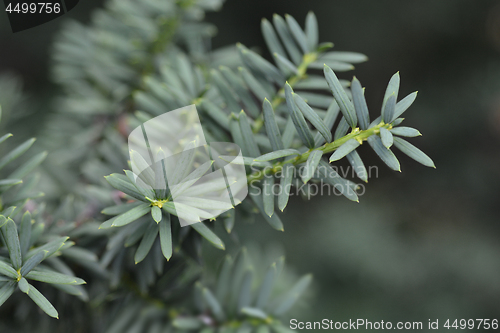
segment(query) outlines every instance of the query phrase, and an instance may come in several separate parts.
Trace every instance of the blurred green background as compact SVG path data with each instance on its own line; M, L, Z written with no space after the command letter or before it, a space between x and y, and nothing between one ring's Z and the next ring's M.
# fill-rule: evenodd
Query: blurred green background
M292 15L301 23L310 9L317 15L320 27L320 41L334 41L336 50L357 51L367 54L370 60L357 66L354 73L366 87L367 104L374 114L378 114L387 81L398 70L401 75L401 97L418 89L418 98L406 116L408 125L419 129L424 136L410 140L434 159L437 170L426 168L399 153L403 173L391 172L366 146L359 149L367 164L378 166L378 177L372 178L358 204L336 196L317 196L306 202L300 197L294 197L282 216L286 230L283 234L275 231L261 221L236 226L242 242L255 240L263 246L276 243L283 247L289 264L300 274L312 272L315 278L314 289L305 306L309 311L299 311L295 318L301 321L329 318L338 321L361 318L376 321L418 321L479 318L500 318L500 191L500 2L487 0L412 0L298 1L228 0L220 13L209 13L207 20L217 25L219 32L212 45L213 49L238 42L265 50L260 31L261 17L271 18L273 13ZM0 14L0 73L11 72L21 77L34 112L20 126L35 135L51 106L50 99L58 93L58 87L51 84L49 72L51 43L62 22L70 17L87 23L92 9L102 5L102 1L83 1L63 18L23 32L12 35L5 13ZM349 80L353 72L340 75Z

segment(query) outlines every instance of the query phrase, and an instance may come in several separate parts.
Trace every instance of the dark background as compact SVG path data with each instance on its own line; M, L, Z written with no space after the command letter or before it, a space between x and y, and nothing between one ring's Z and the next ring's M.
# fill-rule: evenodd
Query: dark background
M273 13L290 14L302 23L309 9L317 15L320 27L320 41L334 41L336 50L357 51L367 54L370 60L357 66L354 72L341 75L348 80L354 73L366 87L368 105L374 115L379 113L385 87L392 74L400 70L401 80L400 96L419 90L418 99L405 115L407 125L418 128L424 136L410 140L432 157L438 169L429 169L399 154L403 173L392 172L364 146L359 149L367 164L379 166L378 177L371 179L359 204L334 196L319 196L306 203L300 198L293 198L282 217L285 222L285 234L272 230L262 221L237 227L244 240L257 240L263 246L274 243L281 244L297 274L312 272L315 277L314 291L307 304L308 311L298 311L297 320L319 320L326 318L341 320L364 318L374 321L423 321L441 319L500 318L500 199L499 195L500 173L500 2L486 0L336 1L244 1L228 0L221 12L208 14L207 19L217 25L219 32L213 43L214 48L239 42L265 50L260 31L261 17L272 18ZM85 22L89 21L91 10L102 5L100 1L83 1L64 17L27 31L12 34L5 13L0 13L0 73L12 72L22 77L26 91L36 103L36 111L25 125L35 133L50 106L49 99L59 91L50 81L50 45L62 21L72 18Z

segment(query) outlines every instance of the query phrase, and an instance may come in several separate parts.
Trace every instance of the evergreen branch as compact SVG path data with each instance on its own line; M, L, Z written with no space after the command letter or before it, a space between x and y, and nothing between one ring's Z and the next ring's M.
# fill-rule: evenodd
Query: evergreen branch
M361 130L358 128L353 129L352 132L330 143L326 143L319 148L311 149L304 153L294 158L276 163L269 167L251 174L247 177L247 181L249 184L262 179L267 176L273 175L281 171L286 164L298 165L307 161L310 155L314 151L319 151L325 154L333 152L349 140L354 139L360 143L367 140L370 136L375 135L380 133L380 129L384 128L388 130L392 129L392 124L386 124L382 121L381 123L366 130Z
M308 66L312 63L318 59L319 52L313 52L304 54L301 64L297 68L297 73L289 78L287 82L292 88L300 81L307 78L307 72ZM285 101L284 93L285 93L284 86L272 97L271 104L274 110ZM264 118L262 113L255 121L252 127L253 133L258 133L264 124Z

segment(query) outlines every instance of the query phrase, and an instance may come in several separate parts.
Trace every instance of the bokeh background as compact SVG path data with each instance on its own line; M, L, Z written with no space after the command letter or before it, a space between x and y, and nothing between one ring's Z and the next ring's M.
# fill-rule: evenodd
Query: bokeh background
M304 1L228 0L220 12L208 14L207 20L217 25L219 32L212 42L213 49L238 42L260 49L268 58L260 31L261 17L271 18L273 13L291 14L301 23L310 9L317 15L320 27L320 41L334 41L336 50L358 51L368 55L369 61L356 67L354 73L366 87L367 104L374 114L378 114L387 82L394 72L401 71L401 97L418 89L418 98L406 115L408 125L419 129L424 136L410 140L434 159L437 169L427 169L399 153L403 173L391 172L366 146L359 149L367 164L378 166L378 177L372 178L358 204L336 196L316 196L306 203L301 197L294 197L282 215L286 230L283 234L275 231L261 221L236 226L242 242L256 240L259 246L277 245L283 248L288 262L298 274L313 272L315 281L312 293L296 318L301 321L331 319L338 321L361 318L373 321L419 321L455 319L500 318L500 83L500 2L487 0L378 0L316 0ZM92 9L102 6L102 1L85 0L62 18L23 32L12 34L5 13L0 13L0 74L12 73L22 80L27 98L24 105L10 114L29 109L29 117L21 117L15 128L36 135L51 109L51 101L60 91L50 80L50 46L63 20L72 19L88 22ZM0 86L0 99L11 91L8 83ZM341 78L350 79L353 73L347 72Z

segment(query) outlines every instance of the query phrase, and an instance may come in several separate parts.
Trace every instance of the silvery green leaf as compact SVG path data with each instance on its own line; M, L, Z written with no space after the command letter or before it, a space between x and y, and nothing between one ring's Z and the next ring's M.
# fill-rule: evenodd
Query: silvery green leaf
M9 281L11 282L7 282L4 286L0 288L0 306L12 295L16 288L16 284L17 285L14 281Z
M334 140L336 140L342 138L346 133L349 129L350 127L345 118L343 116L334 134Z
M415 100L417 96L417 92L413 92L397 103L395 111L394 118L397 118L401 116L412 104Z
M20 275L25 276L42 261L43 261L48 251L44 251L42 250L37 253L30 258L26 260L20 270Z
M52 317L58 319L58 313L57 311L52 305L36 288L29 284L29 292L27 293L30 298L47 314Z
M253 318L264 320L268 319L268 315L262 310L258 308L246 307L245 307L241 309L241 313Z
M35 141L36 139L34 138L30 138L32 139L27 140L5 155L0 159L0 170L5 167L5 166L25 153L32 145Z
M296 130L303 143L309 148L314 148L314 139L310 130L304 118L303 114L299 111L297 106L293 98L293 91L290 85L287 82L285 85L285 92L287 107Z
M15 223L12 219L8 218L6 223L0 229L3 236L3 239L7 248L13 267L17 270L21 269L22 263L22 258L20 244L18 236L17 228Z
M182 183L177 185L172 191L171 196L175 197L189 190L192 186L194 184L212 167L213 161L208 161L197 167L192 173L183 178Z
M164 67L159 69L162 75L162 78L168 86L167 94L162 94L166 96L170 95L170 100L177 100L177 103L184 105L189 104L190 99L192 98L184 87L179 77L174 72L173 74L172 68L166 68Z
M238 299L238 308L241 312L241 309L249 306L251 302L251 296L252 296L251 292L253 277L253 270L249 269L245 273L242 281Z
M152 246L156 239L158 232L159 226L153 223L150 223L143 236L138 248L135 253L134 260L136 264L142 261L147 255L150 251Z
M45 259L49 258L61 248L69 238L70 237L60 237L56 239L39 247L30 250L23 258L24 260L28 260L29 259L36 254L43 251L48 251L45 255ZM37 233L34 229L32 235Z
M264 18L261 22L261 30L265 41L267 46L272 54L276 53L285 56L286 54L278 38L272 25L268 20Z
M138 108L144 111L147 111L153 114L158 115L164 112L165 106L156 98L142 91L136 91L133 95L134 102Z
M352 64L344 62L325 59L325 60L321 59L319 60L314 62L309 65L308 68L315 69L322 69L325 64L331 68L333 70L337 72L343 72L350 71L354 69L354 67Z
M229 119L229 124L230 132L234 142L235 143L241 148L243 156L247 156L248 157L250 153L247 149L245 142L244 142L239 123L239 116L233 113L231 113L231 115Z
M202 210L209 209L207 210L214 209L224 211L234 208L231 203L217 199L207 199L207 198L185 196L177 202L181 202L195 208L204 209Z
M44 161L48 154L45 150L44 152L39 153L30 158L27 162L23 163L20 167L16 168L8 177L10 178L17 179L22 179L32 171Z
M343 195L348 199L352 201L359 202L358 196L355 191L356 189L356 184L348 180L343 178L325 161L321 159L320 163L322 167L318 168L315 177L331 185L336 189Z
M286 13L285 18L287 23L290 31L291 31L291 33L302 50L304 54L309 52L310 51L310 47L309 47L307 38L304 32L301 28L297 21L291 16L287 14Z
M388 167L396 171L401 171L399 162L396 157L392 152L392 151L384 146L379 136L373 135L368 138L367 140L369 144L376 153Z
M184 191L184 195L187 196L198 197L202 194L227 189L227 185L225 179L221 178L216 178L218 179L213 179L207 182L202 184L198 184L191 186L186 190ZM169 206L167 210L170 213L177 216L177 214L175 210L181 207L174 207L172 202L168 202L163 206L164 210L166 205Z
M85 281L79 278L55 272L49 271L45 271L31 270L26 276L26 278L51 284L79 285L87 283Z
M233 266L233 262L232 258L228 255L226 255L220 271L218 277L216 291L216 296L219 302L224 302L227 295L229 291L229 287L231 283L231 274Z
M219 156L219 158L227 162L231 162L237 165L242 165L253 166L257 168L271 166L271 162L258 162L252 157L242 157L242 161L234 161L234 156L230 156L222 155L223 156Z
M24 293L28 294L29 290L29 285L27 281L23 276L19 281L18 284L19 289Z
M273 263L267 271L259 291L256 302L256 307L260 308L264 308L267 304L271 295L277 275L276 263Z
M260 155L260 151L255 141L254 135L252 131L246 115L244 111L242 110L239 115L238 119L240 127L241 133L246 149L249 153L248 157L256 157Z
M325 109L329 107L334 100L331 96L327 96L320 94L308 92L301 92L301 96L309 105L323 109Z
M216 69L212 69L210 73L224 101L229 109L230 112L238 112L241 108L239 102L239 98L229 86L228 84Z
M300 64L302 59L302 55L293 38L285 21L280 15L274 14L273 17L273 22L276 29L291 59L296 65Z
M400 83L400 79L399 72L396 72L391 78L387 86L384 97L382 107L382 115L383 119L384 110L388 101L390 97L390 96L394 94L395 98L395 102L394 103L397 101ZM387 121L383 120L387 123L389 122Z
M189 225L194 229L202 236L217 248L224 250L225 248L223 241L211 230L202 222L198 222L200 223L196 223Z
M434 161L419 149L405 140L398 137L394 137L394 145L401 151L413 159L422 164L426 166L435 168Z
M231 86L244 104L246 110L254 117L258 117L260 113L258 105L255 101L253 97L244 83L231 69L225 66L220 66L219 69L222 74L226 79Z
M277 53L272 54L274 55L275 61L282 70L292 74L298 74L298 68L291 62L283 56Z
M143 203L138 206L133 208L127 212L126 212L115 217L113 222L112 225L114 227L118 227L123 226L135 221L146 214L150 212L150 205Z
M395 127L399 125L403 122L405 118L399 118L395 119L391 124L394 128Z
M3 186L2 191L7 189L7 186L10 187L14 185L17 185L22 183L24 182L20 179L4 179L0 180L0 185L2 188Z
M276 122L274 111L270 102L265 98L263 104L264 121L265 125L267 134L272 147L273 151L280 150L284 149L284 147L281 137L280 131Z
M8 221L8 220L4 215L0 215L0 228L4 226Z
M183 82L188 91L191 96L196 96L197 92L197 88L194 79L193 67L184 53L179 52L176 55L177 64L179 72L179 77Z
M381 140L384 146L389 149L392 146L393 142L393 137L390 131L383 127L381 127L380 130L380 134Z
M301 177L303 182L306 183L312 178L319 163L322 157L323 153L322 151L318 150L313 150L309 155L303 171Z
M353 151L360 146L360 142L355 139L350 139L339 147L329 158L330 162L336 161L339 160L345 156Z
M359 63L364 62L368 60L367 56L363 54L355 52L339 51L330 51L332 52L328 52L321 55L320 59L323 60L323 59L328 60L339 61L349 63Z
M6 134L1 137L0 138L0 144L2 143L9 138L13 136L13 134L12 133L8 133Z
M392 94L387 100L383 110L382 113L382 118L385 123L389 123L393 122L396 103L396 98L395 94Z
M423 135L416 129L408 127L395 127L397 128L392 128L390 131L392 134L405 137L415 137Z
M242 44L237 44L238 49L243 61L248 65L251 69L260 73L264 76L273 81L279 85L282 85L285 81L285 79L280 71L273 65L259 55L243 46Z
M1 260L0 261L0 274L13 279L17 279L18 277L18 275L16 271L12 266L5 262Z
M126 203L108 207L102 210L101 213L107 215L118 215L122 213L126 212L135 207L141 204L141 202L134 201L136 202Z
M227 232L230 234L234 226L235 222L236 211L233 209L229 211L228 211L226 215L226 216L223 217L224 226Z
M353 97L353 102L354 106L357 116L360 127L362 130L366 130L368 127L370 122L369 117L369 113L364 95L364 92L360 82L356 77L354 77L351 84L351 89Z
M105 177L105 178L109 184L118 190L138 200L146 202L147 200L142 193L138 190L136 186L130 182L130 181L126 176L119 174L114 173L110 175Z
M298 94L292 93L295 102L299 109L302 113L321 134L327 142L332 142L332 136L330 130L323 121L318 115Z
M247 69L243 67L238 67L239 71L243 79L253 93L256 95L259 100L263 100L266 98L271 98L272 94L265 89L261 84Z
M23 215L21 221L19 233L19 235L21 251L22 256L24 256L30 247L31 229L32 224L31 223L31 213L27 210Z
M17 207L15 206L11 206L3 210L2 214L3 216L8 218L9 217L14 217L15 214L13 214L17 211Z
M281 149L283 150L279 150L268 153L260 156L254 159L254 161L259 162L269 161L287 156L300 155L299 151L295 149Z
M220 304L209 289L205 288L203 290L203 297L207 305L211 311L217 319L218 320L222 322L224 321L226 317L221 305Z
M203 325L203 323L199 318L193 317L178 317L173 320L172 325L174 327L183 330L196 330L200 329Z
M282 140L283 142L284 148L289 148L292 144L296 131L295 130L295 126L292 117L289 117L286 124L285 129L283 132Z
M151 209L151 214L154 221L158 223L162 220L162 214L161 209L157 206L152 206Z
M283 299L279 304L273 312L277 315L281 315L288 311L292 307L305 291L311 283L312 279L312 275L309 274L301 278L285 295Z
M318 25L316 17L314 13L310 11L307 15L306 17L305 28L305 32L307 39L309 50L313 50L317 48L318 41L319 37L318 29Z
M325 77L335 99L339 105L340 109L349 125L353 128L355 128L357 123L357 118L354 106L346 93L337 77L330 67L324 64L324 71Z
M202 107L211 118L226 130L229 129L229 115L225 113L222 109L207 99L203 99L201 105Z
M172 237L171 230L171 225L170 214L167 214L165 218L163 218L161 222L159 224L159 233L161 249L164 257L168 260L172 257L173 249Z
M328 108L325 116L323 120L323 121L329 130L331 130L336 120L340 110L335 100L334 99ZM315 146L317 147L323 144L325 141L321 134L317 133L314 139L315 139Z
M141 240L149 226L149 222L148 224L144 219L141 223L137 223L139 226L133 230L125 240L124 245L126 247L130 247L134 245L140 240Z
M280 179L280 191L278 195L278 208L282 211L284 210L288 202L290 193L293 175L295 168L291 163L288 163L283 166L282 175Z
M324 42L319 44L316 50L318 53L322 53L330 49L334 46L334 44L330 42Z
M366 182L368 181L368 174L365 166L357 151L356 152L355 150L350 153L346 155L346 157L353 168L357 176L362 180Z
M324 77L323 76L313 75L308 75L305 79L301 80L294 85L294 88L296 89L307 90L305 89L312 90L325 90L329 89L329 87ZM347 81L343 80L342 81L345 86Z
M155 78L150 76L146 76L143 81L147 88L155 98L154 103L156 103L156 99L158 99L167 106L171 105L171 101L175 98L172 90L166 88L166 85ZM151 116L145 112L139 111L139 113L136 113L137 118L142 122L146 122L147 120L151 119Z
M272 176L265 176L262 181L263 201L263 205L265 213L270 217L274 214L274 195L273 191L274 181L274 177Z
M279 231L284 231L283 225L277 214L273 214L271 217L265 212L263 204L263 200L261 190L254 184L249 184L250 186L249 191L249 195L253 202L254 202L264 218L273 228Z

